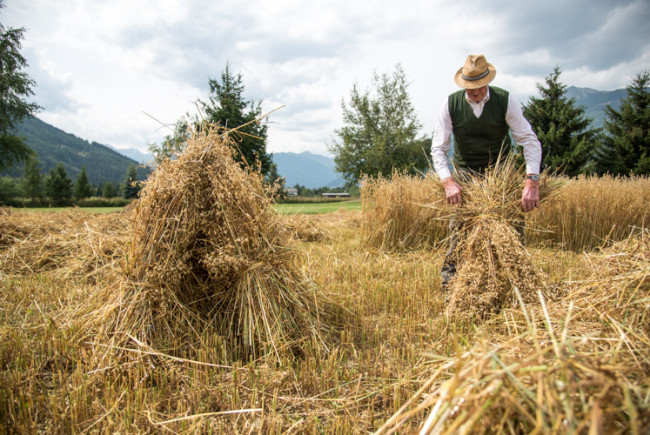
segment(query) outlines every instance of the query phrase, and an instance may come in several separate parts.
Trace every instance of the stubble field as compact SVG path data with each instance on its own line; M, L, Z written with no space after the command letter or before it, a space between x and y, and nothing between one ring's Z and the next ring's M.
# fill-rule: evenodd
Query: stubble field
M441 193L432 180L394 177L367 187L363 210L344 210L323 214L282 216L261 207L257 216L240 198L222 211L223 224L211 229L193 221L204 215L213 220L214 207L191 209L203 204L179 202L173 214L170 207L184 188L151 182L150 190L172 195L167 202L145 195L140 206L125 212L100 215L74 210L57 213L32 213L7 209L0 211L0 431L23 433L415 433L420 430L435 433L644 433L650 428L650 238L646 226L650 184L647 179L582 179L568 182L554 199L528 217L529 238L521 260L540 277L539 288L525 289L509 277L508 300L494 312L452 311L462 303L441 290L440 269L445 252L448 220L428 210L440 210ZM229 299L230 286L211 293L226 277L236 282L236 295ZM262 256L235 268L256 245ZM212 244L221 230L233 247ZM226 204L234 190L221 190L218 204Z

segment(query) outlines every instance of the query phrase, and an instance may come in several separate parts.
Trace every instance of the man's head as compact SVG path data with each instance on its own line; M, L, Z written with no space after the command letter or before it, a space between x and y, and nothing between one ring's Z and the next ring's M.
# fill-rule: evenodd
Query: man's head
M459 69L455 76L455 80L458 86L467 90L470 96L470 90L484 88L487 90L486 86L496 77L496 70L493 65L489 64L486 60L484 55L469 55L466 60L462 68Z
M475 103L477 103L481 101L486 95L488 86L486 85L480 88L470 89L466 89L466 93L468 98Z

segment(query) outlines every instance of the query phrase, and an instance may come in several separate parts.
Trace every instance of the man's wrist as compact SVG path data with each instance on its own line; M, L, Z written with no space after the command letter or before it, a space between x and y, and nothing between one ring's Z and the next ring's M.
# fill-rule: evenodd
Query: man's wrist
M529 173L526 177L527 180L531 180L537 182L539 181L539 176L538 174L534 174Z

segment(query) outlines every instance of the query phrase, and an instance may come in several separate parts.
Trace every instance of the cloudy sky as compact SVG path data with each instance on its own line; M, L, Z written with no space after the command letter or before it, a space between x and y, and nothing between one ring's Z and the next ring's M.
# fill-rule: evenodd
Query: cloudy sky
M522 103L537 94L536 85L558 65L562 70L562 83L606 91L626 87L634 75L650 68L650 6L649 0L399 0L253 0L249 1L219 0L4 0L5 8L0 10L0 21L5 27L26 27L22 53L30 63L27 71L37 82L34 100L43 107L37 117L80 138L124 148L135 148L145 152L148 143L158 143L169 131L162 124L172 124L187 112L194 113L196 99L208 99L208 78L219 78L228 61L233 72L242 74L247 100L262 100L265 112L284 106L270 116L268 152L310 152L326 154L335 130L341 126L341 100L347 99L355 82L362 90L370 89L373 72L391 74L400 63L410 83L409 92L425 134L432 134L435 117L446 95L457 89L452 78L468 54L483 53L498 71L494 84L510 90Z

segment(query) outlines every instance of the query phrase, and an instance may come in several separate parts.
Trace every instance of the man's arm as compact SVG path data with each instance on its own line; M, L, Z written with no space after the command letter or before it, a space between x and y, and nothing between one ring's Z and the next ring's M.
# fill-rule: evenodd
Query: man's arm
M460 205L462 203L461 188L453 179L449 167L449 162L447 156L450 149L451 141L450 137L452 132L452 123L448 108L448 103L446 99L444 103L440 109L432 142L432 155L434 167L443 184L448 204L456 204Z
M510 94L506 115L506 119L515 142L523 147L523 152L526 163L526 168L528 176L539 175L542 157L542 150L541 145L530 124L524 117L520 104ZM525 212L529 212L539 206L539 181L534 180L527 178L526 182L522 195L522 207Z

